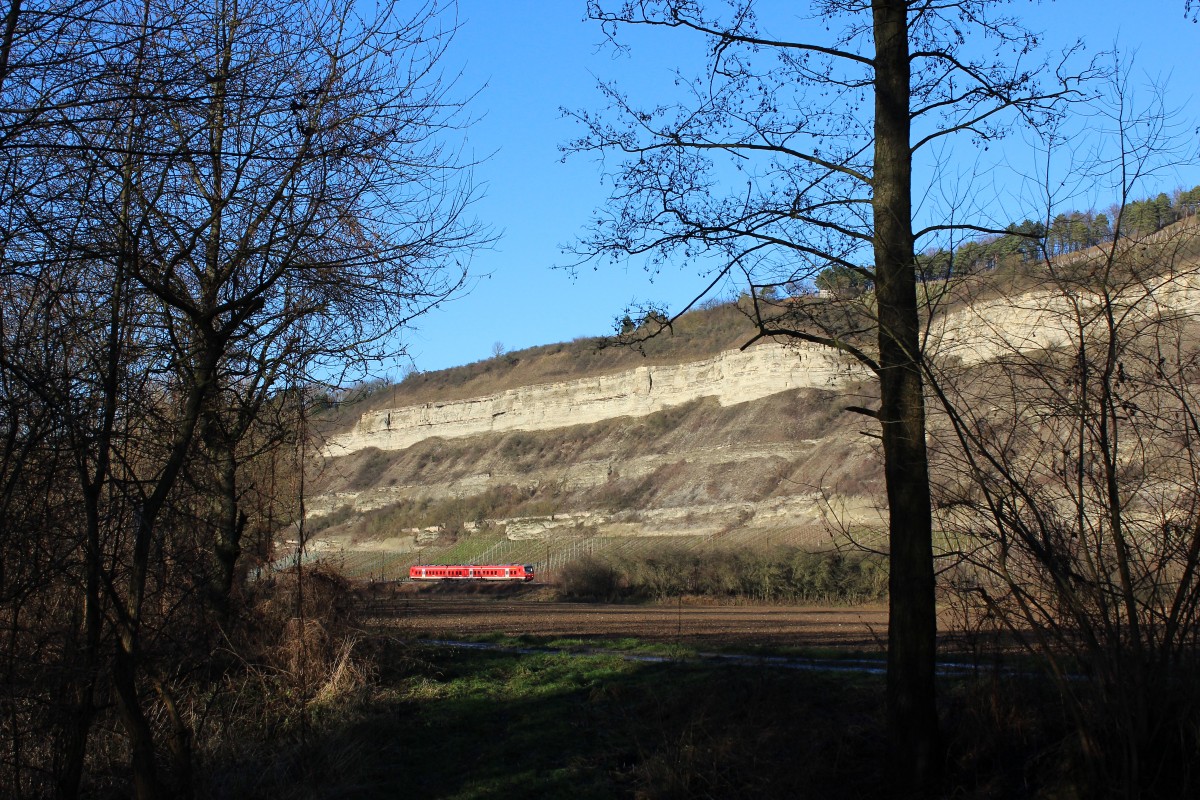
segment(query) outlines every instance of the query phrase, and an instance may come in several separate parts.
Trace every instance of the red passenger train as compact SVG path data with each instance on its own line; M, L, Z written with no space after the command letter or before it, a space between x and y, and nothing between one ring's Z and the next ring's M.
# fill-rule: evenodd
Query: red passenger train
M510 581L533 581L535 576L533 565L507 564L505 565L415 565L410 567L409 576L410 580L427 580L434 581L457 580Z

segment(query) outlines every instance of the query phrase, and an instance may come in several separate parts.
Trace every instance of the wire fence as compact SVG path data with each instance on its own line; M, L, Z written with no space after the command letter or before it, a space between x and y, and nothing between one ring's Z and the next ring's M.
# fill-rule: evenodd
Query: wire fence
M304 551L299 562L308 566L324 561L350 580L388 582L407 579L410 567L417 564L489 564L512 563L533 565L541 581L556 581L566 566L585 558L599 556L623 560L647 557L666 548L691 552L732 548L754 550L783 546L822 549L836 546L838 534L825 534L823 538L786 526L775 528L728 527L702 534L668 535L580 535L527 539L509 539L501 532L475 531L446 544L435 543L402 551L354 550L312 547ZM298 563L294 551L252 571L252 580L275 571L290 569Z

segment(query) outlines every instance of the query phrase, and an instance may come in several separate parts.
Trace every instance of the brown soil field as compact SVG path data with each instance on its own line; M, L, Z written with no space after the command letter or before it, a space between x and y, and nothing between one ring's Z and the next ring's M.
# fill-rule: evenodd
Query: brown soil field
M557 638L606 639L633 637L646 641L675 642L703 647L754 646L834 647L863 651L885 651L887 632L886 606L824 607L761 605L712 606L675 603L650 605L571 603L505 598L437 596L410 594L367 601L362 609L371 623L406 636L448 639L497 633Z

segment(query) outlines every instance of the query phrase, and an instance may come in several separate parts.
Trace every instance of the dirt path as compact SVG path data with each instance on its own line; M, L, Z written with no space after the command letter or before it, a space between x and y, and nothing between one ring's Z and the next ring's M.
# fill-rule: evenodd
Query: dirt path
M445 638L493 633L580 638L618 638L628 636L645 640L681 642L700 646L753 645L829 646L881 652L887 640L886 607L880 606L837 608L774 606L613 605L489 599L409 596L370 603L369 619L406 635Z

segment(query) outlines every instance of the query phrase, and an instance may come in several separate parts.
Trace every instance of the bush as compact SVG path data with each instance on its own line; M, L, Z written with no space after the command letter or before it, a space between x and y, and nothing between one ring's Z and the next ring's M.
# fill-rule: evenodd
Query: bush
M338 526L352 519L355 515L354 509L347 505L340 505L329 513L308 518L305 524L306 532L310 537L324 530Z
M393 463L393 454L387 453L376 448L372 447L367 449L354 475L349 482L351 490L361 490L373 487L379 483L382 476Z
M561 594L566 599L610 602L619 598L621 583L618 578L618 574L612 565L592 556L586 556L581 559L568 564L561 570Z
M533 487L520 487L509 484L494 486L478 495L432 499L403 500L375 509L359 513L343 507L326 517L315 518L310 529L312 533L345 524L342 530L356 540L368 540L396 536L406 529L439 526L448 533L457 534L469 529L468 524L478 525L486 520L517 516L550 516L562 512L560 496L566 491L558 483L546 483Z
M382 657L383 641L364 637L349 582L325 565L305 569L301 579L293 570L250 585L223 647L214 650L207 673L197 673L183 694L188 706L204 712L195 717L193 742L198 762L204 765L196 794L201 797L228 797L271 796L275 789L309 784L318 777L325 751L346 719L358 719L368 712L382 667L395 664L396 656ZM322 742L322 747L308 747L310 737Z
M636 556L591 556L563 567L560 591L564 598L600 600L662 600L683 596L701 596L719 599L743 599L772 602L807 602L827 604L854 604L881 600L887 596L887 567L885 558L875 554L845 554L837 551L809 552L789 547L743 551L725 549L695 550L667 546Z

